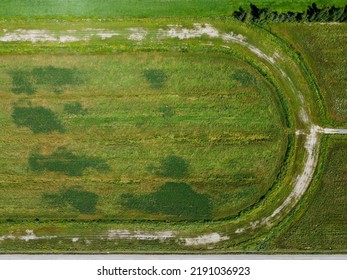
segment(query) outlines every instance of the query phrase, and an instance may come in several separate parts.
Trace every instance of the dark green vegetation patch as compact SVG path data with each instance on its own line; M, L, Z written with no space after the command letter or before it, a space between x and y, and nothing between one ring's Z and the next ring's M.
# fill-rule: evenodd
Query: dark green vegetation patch
M138 195L138 196L127 194L122 196L123 200L122 205L128 208L136 209L150 213L171 215L176 216L182 219L201 220L206 220L211 219L211 214L212 208L208 195L200 194L195 191L187 183L181 183L167 182L161 186L157 191L146 195Z
M144 75L148 82L149 82L152 89L160 89L164 87L167 79L168 78L166 74L163 70L159 69L149 69L144 71Z
M109 167L107 163L103 160L99 158L95 157L89 157L85 155L77 155L63 147L59 147L55 152L50 155L42 155L36 152L32 153L29 158L28 162L29 166L32 171L45 171L60 172L66 175L71 176L82 176L85 170L91 168L96 170L100 172L104 172L109 171Z
M248 87L255 86L256 82L255 76L243 69L237 69L232 75L232 79L237 81L244 87Z
M13 88L11 89L13 93L18 94L24 94L31 95L35 94L37 90L33 84L31 73L26 71L19 70L17 71L12 71L9 73L12 79Z
M80 74L74 69L65 68L50 66L43 67L36 67L31 70L13 70L8 73L12 78L13 87L12 92L16 94L20 94L23 93L29 95L36 93L37 89L36 85L44 85L49 86L54 93L58 94L63 92L63 87L67 85L77 85L82 83L83 81Z
M66 85L77 85L82 83L82 81L75 69L64 68L49 66L47 67L37 67L32 70L32 74L36 81L40 85L48 85L52 87L55 93L62 93L63 89L61 88Z
M159 110L160 114L165 118L169 118L175 115L175 113L172 107L167 105L164 105L159 108Z
M19 107L15 106L12 115L13 120L18 127L27 127L31 129L35 134L40 133L46 133L54 131L64 132L64 128L56 115L51 109L45 108L41 106L35 107Z
M64 104L64 112L68 113L66 114L77 115L82 115L86 114L86 109L84 109L81 103L77 102L70 102L72 103L68 103Z
M182 158L178 156L170 155L170 156L163 158L160 162L160 166L156 168L156 167L149 166L149 171L153 171L156 175L164 177L175 178L182 178L187 175L189 165L187 161Z
M94 193L88 191L84 191L80 186L76 186L65 190L64 190L57 194L43 194L43 202L47 203L53 207L64 208L68 205L72 206L76 209L82 214L95 214L96 210L96 206L98 201L98 195Z

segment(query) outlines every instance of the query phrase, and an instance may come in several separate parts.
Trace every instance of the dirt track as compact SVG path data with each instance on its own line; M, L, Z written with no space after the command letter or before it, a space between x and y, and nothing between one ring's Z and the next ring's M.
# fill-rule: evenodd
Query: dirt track
M306 138L305 142L306 158L301 172L294 181L294 187L292 191L279 207L269 216L264 218L260 221L252 221L247 228L237 228L236 233L240 234L248 230L253 230L259 226L270 225L275 221L282 216L283 213L292 209L304 194L308 188L311 182L318 163L319 142L321 134L347 134L347 129L326 128L322 128L316 125L310 125L310 120L305 110L301 111L301 118L310 130L305 136ZM78 32L73 30L66 31L63 35L58 36L54 32L50 32L45 30L25 30L19 29L14 31L3 30L4 34L0 38L0 42L28 41L33 43L40 42L49 41L62 43L89 40L93 37L98 37L102 39L106 39L111 37L125 35L113 30L95 29L87 29ZM193 29L185 29L178 26L172 26L166 31L162 30L157 33L161 36L174 38L185 39L200 37L205 34L211 38L220 38L227 43L235 43L246 47L259 57L274 65L276 64L275 58L264 53L261 50L247 42L245 37L239 34L228 33L222 34L210 25L195 24ZM174 238L175 234L169 232L152 233L120 231L114 230L106 238L132 238L140 240L150 239L153 240L163 240L169 238ZM198 236L194 238L180 238L188 245L200 245L214 243L228 239L228 237L221 236L217 233L212 233L209 235ZM147 30L136 28L130 28L126 38L130 40L141 41L147 36ZM26 241L37 239L47 239L57 237L49 236L37 237L32 231L28 231L26 235L19 238ZM8 236L0 236L0 240L16 238L9 234ZM281 68L276 68L284 77L288 77ZM297 131L297 137L304 134L302 131ZM290 78L287 79L291 82Z

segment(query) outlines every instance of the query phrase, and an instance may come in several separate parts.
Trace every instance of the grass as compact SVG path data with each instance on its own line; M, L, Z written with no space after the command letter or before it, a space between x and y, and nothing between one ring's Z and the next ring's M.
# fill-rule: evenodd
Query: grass
M159 176L173 178L177 178L177 179L185 177L187 174L189 165L187 161L180 157L172 155L170 155L160 160L160 166L157 168L153 167L149 167L150 172L151 171L155 171L153 173Z
M87 27L116 30L120 35L104 40L96 39L74 43L1 43L0 95L1 99L0 122L3 132L0 136L1 159L0 236L6 236L1 245L7 253L27 250L44 252L52 248L57 251L112 252L208 252L205 246L186 247L180 237L194 237L215 232L228 236L229 240L208 246L214 252L231 252L250 250L247 244L258 244L256 237L263 233L268 234L268 228L252 230L243 234L236 233L240 227L249 227L250 222L264 218L277 208L291 191L289 187L301 165L293 159L305 157L303 142L297 141L294 133L295 129L305 129L296 114L302 107L295 93L300 91L310 106L312 92L291 54L276 38L260 29L246 26L228 19L208 21L221 32L245 35L249 43L254 45L276 60L276 65L284 70L288 79L263 59L235 44L204 36L188 40L168 39L158 40L158 28L167 29L168 24L181 24L187 28L194 28L193 23L203 21L189 18L150 19L103 21L16 21L3 23L3 27L12 30L24 28L41 29L42 25L59 33L66 29L82 30ZM49 67L72 69L83 74L83 83L65 85L61 94L52 94L51 86L34 84L38 91L32 95L11 95L13 84L9 71L14 69L32 72L32 69ZM56 154L58 147L64 147L76 156L102 159L111 169L104 173L92 168L84 169L81 176L68 176L63 171L30 170L27 159L33 154L46 157ZM64 125L65 133L34 134L15 127L10 116L13 105L25 103L29 106L43 106L55 112ZM160 231L171 230L179 234L176 239L163 242L151 240L100 239L94 236L108 236L109 230L116 228L131 231L143 231L153 235ZM97 195L96 212L83 214L70 202L59 203L66 191L75 188L83 185L75 195L80 197L82 191ZM161 161L173 155L190 164L182 178L163 177L155 170L162 170ZM6 238L10 233L16 236L26 235L26 229L32 229L38 235L56 235L65 237L49 240L34 240L26 243ZM161 88L154 88L144 74L149 69L163 71L165 78ZM127 29L135 26L145 28L149 34L141 43L125 39L132 33ZM188 203L179 203L189 196L194 202L191 212ZM65 236L79 236L80 240L73 243ZM288 86L289 76L295 83L295 91ZM307 110L308 114L319 115L320 110ZM164 198L171 202L167 207ZM282 107L289 108L283 114Z
M15 220L21 217L32 218L44 215L57 220L75 217L75 213L70 208L58 209L45 207L37 200L45 193L61 193L65 187L79 185L98 196L98 211L100 219L143 220L164 220L172 216L166 211L141 211L141 206L127 212L122 205L122 196L126 194L143 198L151 193L155 194L157 186L163 186L168 181L179 184L182 178L197 197L209 197L210 213L201 216L217 219L234 214L255 203L269 188L282 158L284 135L282 118L278 110L274 90L257 71L243 61L223 54L213 53L138 52L103 55L27 55L1 57L3 86L0 93L3 98L0 120L4 130L0 137L1 142L7 145L2 161L2 183L17 201L16 205L27 205L31 210L18 206L10 215L0 209L0 217L9 216ZM33 134L23 130L15 130L9 121L13 104L23 102L23 97L10 93L14 85L8 69L20 69L20 64L35 77L35 85L39 89L35 95L24 95L25 102L31 104L28 108L49 107L64 126L65 133ZM53 77L63 68L66 73L83 73L83 84L77 79L60 81ZM147 69L161 69L150 73L156 84L158 79L163 84L160 88L152 86L144 74ZM3 208L11 207L13 200L4 196L1 201ZM51 86L64 86L62 94L51 94ZM38 72L48 79L49 86L42 85ZM148 166L154 166L156 170L149 171ZM34 182L46 182L38 185Z
M62 190L57 194L51 194L47 193L43 194L42 199L43 199L43 203L47 203L49 206L56 207L63 211L68 204L77 210L82 214L95 214L97 210L96 206L98 199L98 195L92 192L84 191L80 186L75 186L66 190Z
M345 125L347 122L347 74L346 70L347 66L347 60L345 57L345 46L347 42L347 28L346 24L332 25L327 24L323 25L317 24L311 25L299 24L279 24L271 26L273 30L282 36L301 53L308 64L312 72L322 94L324 98L330 120L338 125Z
M66 114L77 115L83 115L87 113L87 110L83 108L82 104L78 102L71 102L69 103L65 103L64 106L64 112L68 113Z
M347 143L339 141L337 137L329 143L327 159L325 161L322 177L314 194L300 219L279 237L276 243L276 248L292 251L328 252L331 251L338 252L345 251L347 243L347 226L345 222L347 219L347 190L346 186L347 180L347 162L346 158L347 150Z
M50 90L54 93L58 94L63 92L63 87L67 85L77 85L82 83L82 79L74 69L70 69L59 67L48 66L44 67L35 67L31 70L12 70L8 72L11 76L13 85L12 92L16 94L20 94L23 93L28 95L32 95L36 93L39 85L48 86Z
M12 113L12 117L15 124L19 127L27 127L31 129L34 134L43 133L47 133L55 131L64 132L64 128L61 123L57 116L51 109L45 108L41 106L33 107L23 107L15 106Z
M144 70L144 75L147 80L150 84L151 88L155 89L159 89L165 86L166 80L167 80L167 76L163 70L159 69L148 69Z
M39 153L35 152L31 154L28 160L28 163L30 170L38 172L43 171L60 172L68 176L82 176L84 171L85 170L91 168L95 169L100 172L104 172L109 171L109 166L101 159L93 157L89 157L84 155L77 155L68 150L64 147L59 147L55 152L50 155L40 155Z
M72 18L85 17L89 18L108 17L156 17L160 16L164 17L171 16L189 17L206 16L216 16L229 15L241 6L245 8L249 7L250 2L262 7L270 7L275 10L284 11L292 10L293 11L299 11L303 10L314 1L310 0L300 0L296 1L286 0L277 1L263 0L177 0L170 1L150 0L144 0L140 1L136 0L101 0L97 2L90 0L82 0L74 1L73 5L67 0L52 1L54 0L37 1L29 0L25 1L17 0L3 0L0 4L0 17L5 18L25 18L36 17L53 18L57 17ZM315 0L319 7L326 4L331 5L333 4L341 6L346 4L344 0Z
M127 208L138 209L150 213L160 213L169 215L168 219L195 220L209 220L212 216L211 204L208 195L200 194L193 190L192 187L185 183L167 182L161 186L160 186L158 190L152 193L144 195L139 195L125 194L122 196L123 200L122 205Z

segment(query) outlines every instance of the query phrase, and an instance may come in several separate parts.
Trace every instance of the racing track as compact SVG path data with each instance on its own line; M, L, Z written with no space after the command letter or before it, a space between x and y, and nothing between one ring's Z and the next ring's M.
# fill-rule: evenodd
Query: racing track
M41 239L63 240L70 239L75 243L80 239L94 241L119 239L156 240L163 242L174 239L180 244L192 248L197 245L202 246L208 245L210 250L213 244L223 248L223 242L228 242L236 236L246 236L243 242L247 240L249 233L262 229L268 230L282 220L290 210L294 208L309 187L315 172L318 162L320 139L322 134L347 134L347 129L323 128L314 123L312 119L312 109L309 100L305 100L308 95L302 94L302 89L297 86L294 81L298 80L294 73L299 73L296 68L291 72L284 66L289 64L293 67L299 67L285 51L280 52L276 50L272 54L249 42L246 35L235 32L223 33L209 24L195 24L193 29L182 28L178 25L169 25L167 30L163 29L147 31L139 27L133 28L134 32L133 36L126 35L130 41L133 37L138 41L146 40L146 36L155 36L160 42L168 38L177 38L184 40L206 36L212 39L218 39L222 41L219 45L215 42L216 47L232 49L237 45L248 51L251 56L256 57L263 68L270 72L275 73L275 77L287 85L282 90L286 92L285 97L289 105L297 102L300 106L300 110L292 108L291 109L296 142L300 136L305 138L304 147L297 146L296 149L303 149L304 155L304 161L300 164L301 168L299 173L290 181L290 185L285 187L293 189L288 196L268 214L264 214L259 218L254 220L252 214L246 214L239 222L238 219L224 222L224 231L220 226L210 227L211 232L207 234L202 225L200 233L186 235L175 230L157 231L124 230L116 229L116 225L110 225L109 229L101 233L74 235L62 234L43 236L37 235L31 230L26 230L26 235L16 236L12 234L0 236L0 241L7 240L22 240L27 241ZM34 44L50 41L62 44L69 42L66 36L60 38L54 31L40 30L20 30L19 33L24 35L20 36L14 32L0 36L0 41L13 42L28 41ZM99 31L92 29L84 29L82 36L78 37L81 33L69 31L69 40L73 42L87 40L95 35ZM102 41L115 36L122 36L119 30L103 30L99 34ZM262 213L261 204L255 211ZM261 33L261 29L254 31Z

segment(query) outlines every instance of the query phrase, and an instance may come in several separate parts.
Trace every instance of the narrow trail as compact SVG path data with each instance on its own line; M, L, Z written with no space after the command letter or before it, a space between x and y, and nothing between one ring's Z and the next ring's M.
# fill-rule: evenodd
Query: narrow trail
M316 168L318 163L319 136L319 134L336 134L347 135L347 129L326 128L322 128L313 124L311 127L310 134L306 137L305 147L308 156L302 174L299 175L296 181L296 184L292 192L283 203L283 204L274 211L268 218L264 219L264 223L269 223L270 220L277 215L293 201L295 206L297 201L301 198L308 188L313 177Z
M318 132L321 132L325 134L343 134L341 135L347 134L347 129L343 129L329 128L320 128L320 131Z

